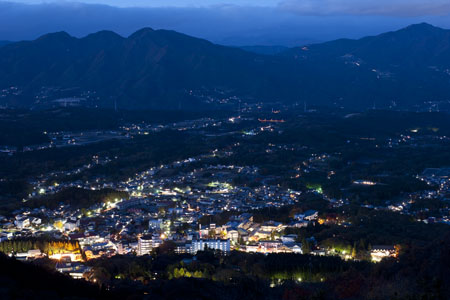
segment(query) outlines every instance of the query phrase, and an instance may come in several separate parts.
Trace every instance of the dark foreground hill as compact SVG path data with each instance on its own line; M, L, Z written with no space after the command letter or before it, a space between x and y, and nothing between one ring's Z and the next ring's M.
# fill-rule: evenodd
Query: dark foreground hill
M450 248L449 236L445 235L424 246L404 246L398 260L394 259L385 260L378 264L342 261L337 257L323 257L287 254L272 254L268 256L235 252L224 258L211 252L201 252L197 254L197 262L189 265L179 263L183 256L160 252L152 256L117 256L107 259L101 259L90 263L94 268L93 276L103 288L81 280L75 280L51 270L28 263L21 263L0 253L0 299L204 299L242 299L242 294L248 299L410 299L448 299L450 295L448 271L450 264L449 254ZM312 271L327 275L327 280L315 282L299 282L290 280L280 281L278 285L269 287L269 283L275 278L282 278L294 270ZM172 272L179 264L187 269L210 270L205 273L214 272L212 279L180 277L171 279L161 275ZM266 280L267 274L275 274L272 280ZM160 275L160 279L149 279L156 273ZM326 270L335 270L331 273L326 273Z
M98 299L106 296L107 294L103 292L96 286L90 284L84 281L74 280L58 272L49 270L44 267L31 264L26 264L18 261L13 258L9 258L0 252L0 298L3 299Z

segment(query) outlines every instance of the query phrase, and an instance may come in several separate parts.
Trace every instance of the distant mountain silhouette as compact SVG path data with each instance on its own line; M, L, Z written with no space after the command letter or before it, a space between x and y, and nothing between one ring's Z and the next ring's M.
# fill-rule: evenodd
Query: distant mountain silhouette
M449 100L450 84L450 30L445 30L425 23L408 26L403 29L357 40L342 39L329 42L290 49L281 54L302 62L319 66L330 65L330 71L340 72L335 77L345 76L347 84L351 84L354 91L366 89L368 97L381 103L383 99L391 99L407 105L428 100ZM341 68L344 64L348 68ZM372 76L367 74L373 72Z
M8 44L13 43L9 41L0 41L0 47L1 47Z
M243 46L239 47L239 48L252 53L268 55L274 55L279 54L288 50L290 48L283 46L262 46L257 45L253 46Z
M80 39L72 37L64 32L48 34L33 41L13 43L0 48L0 88L19 87L22 93L9 94L0 99L15 106L33 106L42 87L95 91L99 99L98 105L112 107L116 103L122 108L194 108L214 93L218 98L233 95L264 101L295 101L361 108L365 108L373 105L384 107L395 101L398 105L408 107L428 100L447 100L450 93L450 31L420 23L397 31L357 40L344 39L289 49L277 55L266 55L248 52L241 49L216 45L209 42L172 31L144 28L125 38L109 31L101 31ZM253 49L253 52L267 53L266 49Z
M27 95L37 91L43 86L54 86L66 88L81 87L86 90L95 90L108 99L117 98L122 106L131 108L144 107L178 106L180 100L185 102L190 90L202 89L211 90L216 89L233 91L237 94L254 96L263 95L267 98L278 95L275 87L284 84L275 71L285 67L284 59L265 56L259 56L239 49L215 45L205 40L194 38L172 31L144 28L125 38L108 31L102 31L80 39L74 38L64 32L48 34L30 42L19 42L2 47L0 53L0 87L18 86L24 88Z
M381 67L408 68L445 64L446 68L450 66L450 30L446 30L424 23L420 24L412 25L398 31L385 33L374 37L367 37L357 40L342 39L324 43L307 46L303 51L301 48L294 48L284 53L296 54L297 58L312 59L334 59L346 56L353 56L369 64L375 64Z

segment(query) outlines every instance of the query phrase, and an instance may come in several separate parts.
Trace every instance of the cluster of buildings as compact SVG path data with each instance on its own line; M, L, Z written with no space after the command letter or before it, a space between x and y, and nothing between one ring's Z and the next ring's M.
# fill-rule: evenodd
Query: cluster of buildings
M272 221L254 222L252 214L246 212L272 207L276 208L296 203L302 193L268 184L270 176L261 177L258 167L226 165L206 164L212 158L231 155L229 152L215 150L211 153L190 158L151 168L124 181L112 183L99 180L88 182L70 182L47 186L47 179L61 174L52 174L35 181L35 192L31 194L30 198L49 193L55 193L65 188L74 186L86 189L94 189L111 188L130 193L130 199L118 199L105 203L99 203L84 209L75 209L67 205L61 205L54 209L48 209L44 207L29 209L24 208L14 212L14 218L0 218L0 240L7 240L17 238L47 236L57 239L66 239L79 242L84 258L88 260L96 258L130 254L147 255L167 241L173 242L175 253L187 253L194 254L204 249L218 250L226 253L232 250L245 251L251 253L303 253L302 237L292 234L284 234L286 228L303 228L320 221L318 211L312 210L296 213L288 224ZM66 267L59 270L78 276L75 271L83 269L79 265L80 257L70 253L62 253L58 258L63 259ZM299 168L299 172L307 172L323 167L325 160L330 156L326 155L314 155ZM240 176L261 181L261 185L251 188L234 183L232 179ZM234 214L223 224L215 224L212 220L213 216L233 210ZM107 163L110 158L102 159L94 156L92 165ZM321 255L327 254L325 250L316 247L311 253ZM328 199L331 204L340 205L336 199ZM36 253L31 253L27 258L36 258ZM69 171L69 174L80 172L81 169ZM320 188L312 192L322 195ZM69 271L69 259L74 264ZM313 237L309 242L315 245ZM203 165L198 168L191 165Z
M374 262L380 262L382 259L390 257L396 257L398 256L399 248L395 246L389 245L374 245L370 251L371 259Z
M402 214L411 215L418 221L429 223L439 223L450 224L450 210L448 205L450 198L450 168L446 167L442 168L427 168L420 174L415 177L429 185L429 189L421 190L414 192L404 194L395 201L387 201L385 205L374 206L366 204L362 206L372 209L381 210L388 210ZM432 204L434 199L444 204L438 209L431 209L426 205L415 205L419 200L423 203L429 200Z
M226 253L234 249L248 252L275 253L283 252L302 253L301 245L295 235L283 235L284 228L307 226L319 216L317 210L296 214L290 225L272 221L260 223L254 222L251 214L247 213L232 216L228 222L219 226L213 223L202 227L201 219L231 209L230 203L240 204L228 193L237 193L238 197L243 192L219 181L206 184L203 192L214 197L215 202L198 197L189 197L196 190L192 189L184 193L174 189L157 188L159 192L151 201L144 189L138 188L143 184L132 180L128 182L136 187L137 194L129 199L117 199L113 202L96 204L86 210L74 209L67 205L59 205L55 210L43 207L32 209L24 208L14 212L14 217L0 217L0 241L43 236L59 240L77 241L86 260L122 254L148 255L166 241L170 240L175 244L175 253L187 253L194 254L205 249L218 250ZM71 274L79 279L81 270L86 270L80 267L81 255L68 251L48 256L63 261L57 267L60 271ZM291 203L295 199L291 195L278 192L275 187L268 187L265 192ZM23 259L34 259L46 254L36 249L31 249L27 252L13 254ZM223 171L235 170L235 167L215 166L210 170ZM250 200L243 201L241 210L246 211L252 205ZM236 168L240 172L254 173L254 169ZM261 207L259 203L252 208L256 209ZM146 180L144 175L141 180ZM244 192L249 197L248 191ZM233 208L239 210L239 206Z
M438 187L438 189L434 195L440 199L446 201L450 200L450 166L445 168L428 168L423 171L418 177L420 180L424 181L429 185L433 185Z
M302 245L298 241L298 236L293 234L287 235L282 234L287 227L296 227L297 221L287 224L271 221L261 223L253 222L253 215L246 213L242 213L244 214L232 216L228 222L220 226L212 223L206 226L199 224L197 230L190 229L182 235L176 234L172 234L161 229L153 227L154 221L150 221L149 230L153 230L153 234L139 237L137 254L142 255L149 254L166 239L172 240L175 246L175 253L187 253L194 254L205 249L218 250L226 253L232 250L246 251L252 253L256 252L263 253L302 253ZM308 226L309 222L317 220L318 211L308 211L305 215L299 214L304 226Z
M266 208L275 208L295 204L300 197L301 192L286 189L270 183L274 177L261 175L257 166L224 165L209 163L212 159L230 156L232 150L223 151L215 150L209 153L153 167L121 182L107 182L99 178L86 182L78 181L47 185L50 178L73 175L95 166L109 163L113 158L93 156L91 163L73 170L48 174L33 181L35 189L24 201L50 193L55 193L69 187L97 190L108 188L128 192L130 197L97 204L83 209L76 209L67 205L59 205L55 210L44 207L31 209L23 208L14 212L12 217L0 217L0 241L22 238L43 236L74 241L78 241L85 260L129 254L149 255L166 242L172 243L176 253L187 253L195 255L199 251L209 249L225 253L234 250L256 253L304 253L304 245L300 242L307 238L292 234L285 234L286 229L307 227L313 224L336 224L347 226L344 221L333 218L319 218L319 211L311 210L296 213L288 223L270 221L256 222L250 212ZM213 119L203 119L194 121L175 123L167 126L127 125L121 129L129 135L138 135L170 128L181 130L200 129L217 125ZM331 156L327 154L313 155L293 170L293 179L315 171L327 171L328 179L335 175L335 170L330 170L327 161ZM68 252L52 256L58 259L57 269L76 278L91 270L83 264L79 255ZM448 195L450 184L450 173L448 169L427 169L420 177L423 181L440 186L439 195ZM396 249L391 246L374 246L370 253L373 261L396 255ZM345 199L328 199L319 186L310 188L311 192L320 195L334 207L339 207L347 203ZM268 154L280 150L300 150L294 145L277 146L270 143L265 150ZM34 248L17 256L27 259L34 259L44 254ZM225 212L233 212L232 216L218 225L211 219ZM249 187L234 181L241 176L260 185ZM402 211L411 203L396 203L383 208ZM363 179L352 182L360 186L373 186L375 182ZM326 250L313 246L311 254L326 255ZM309 236L308 244L316 246L315 238Z
M80 173L83 168L76 169L62 174L58 172L36 179L34 190L25 201L48 194L52 194L69 187L76 187L95 190L106 188L127 191L130 195L130 199L115 199L106 203L98 203L90 207L79 209L61 204L54 209L42 207L32 209L24 207L13 212L12 217L0 217L0 241L43 236L58 240L62 239L78 241L85 259L92 259L132 253L139 255L149 254L167 240L174 241L176 253L193 253L206 249L219 250L226 253L234 249L251 252L291 252L300 253L301 245L292 239L281 240L281 233L286 226L301 227L317 216L317 212L311 216L307 213L300 215L290 224L271 222L259 224L252 221L252 216L243 212L269 207L279 207L295 203L301 192L286 190L274 185L264 185L254 188L234 185L232 179L237 176L252 178L260 177L258 168L249 166L243 167L231 165L205 165L200 168L189 168L194 163L229 153L215 151L211 153L152 168L122 182L110 183L101 181L85 182L78 181L47 185L48 178L54 178L59 175L68 175ZM242 212L240 216L233 217L228 223L218 226L211 224L203 226L201 220L228 211ZM80 258L73 253L59 253L51 258L65 259L66 268L59 268L64 271L68 268L68 259L77 265ZM84 167L106 163L109 159L94 157L92 163ZM187 169L187 172L177 172L171 176L158 176L172 169ZM21 256L25 259L35 259L38 255L30 252ZM69 273L76 274L75 269L71 269Z

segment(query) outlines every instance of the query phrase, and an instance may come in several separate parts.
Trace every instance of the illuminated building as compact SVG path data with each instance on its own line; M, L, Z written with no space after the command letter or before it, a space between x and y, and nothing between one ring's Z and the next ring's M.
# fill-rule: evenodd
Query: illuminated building
M203 251L207 249L219 250L223 252L229 252L230 250L230 240L215 239L211 239L205 240L202 239L198 240L193 240L191 243L189 252L192 254L196 254L198 250L199 251Z
M151 236L143 236L138 239L138 248L137 255L141 256L142 255L150 254L151 251L153 247L153 241Z
M380 262L383 258L390 257L395 257L397 256L397 252L395 246L376 245L375 247L374 245L371 251L371 255L372 261L376 262Z

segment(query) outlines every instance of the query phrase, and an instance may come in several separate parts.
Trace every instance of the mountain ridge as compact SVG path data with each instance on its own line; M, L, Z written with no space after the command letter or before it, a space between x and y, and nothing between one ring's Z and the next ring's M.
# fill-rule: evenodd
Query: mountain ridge
M4 46L8 44L13 43L13 42L5 40L0 40L0 47Z
M43 88L56 87L61 90L75 89L90 93L95 92L98 99L95 105L109 107L118 106L133 109L194 107L229 97L238 97L255 101L279 101L290 102L307 101L311 103L339 106L367 107L376 102L385 107L394 101L406 107L410 107L426 100L444 101L450 92L450 31L424 23L409 26L402 29L356 40L343 39L289 49L273 55L266 55L232 47L217 45L205 40L169 30L143 28L126 37L104 30L77 39L64 32L46 34L33 41L13 43L0 48L0 90L13 86L20 89L20 96L4 95L0 100L10 105L30 107L58 97L54 95L39 96Z

